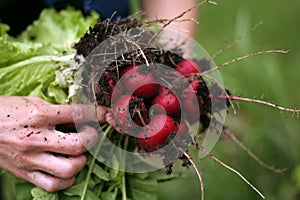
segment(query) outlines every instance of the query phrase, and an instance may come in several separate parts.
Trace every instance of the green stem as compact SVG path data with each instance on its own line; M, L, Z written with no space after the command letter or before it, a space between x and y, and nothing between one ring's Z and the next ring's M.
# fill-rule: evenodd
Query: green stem
M125 177L126 175L125 172L122 178L122 200L127 200L126 185L126 178Z
M122 179L122 200L127 200L126 184L126 173L124 172ZM124 149L125 151L128 147L129 137L128 134L125 138L124 145ZM124 157L124 161L126 160L125 158L125 154ZM125 165L124 163L124 167L126 167Z
M96 156L94 156L91 161L88 172L86 177L85 182L82 193L81 198L81 200L85 200L86 195L87 193L88 185L91 175L93 171L94 166L96 161ZM110 126L112 125L108 126L103 134L103 136L96 147L95 151L95 155L97 155L100 149L102 144L105 137L114 130L112 126Z

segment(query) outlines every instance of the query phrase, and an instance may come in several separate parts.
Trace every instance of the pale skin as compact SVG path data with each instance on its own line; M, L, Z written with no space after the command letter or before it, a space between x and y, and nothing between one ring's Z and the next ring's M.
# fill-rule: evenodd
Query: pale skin
M142 8L145 14L145 17L152 20L161 19L172 19L191 8L198 3L196 0L141 0ZM181 33L192 38L194 38L197 30L197 25L195 21L198 17L198 9L193 9L180 18L179 20L185 19L187 21L173 22L165 28L167 29Z
M56 130L56 125L61 124L69 124L74 123L72 105L53 105L37 97L6 97L2 96L0 99L2 105L0 112L0 167L12 173L17 176L30 182L50 192L67 188L73 184L76 175L84 166L86 162L86 158L83 154L86 150L94 146L98 138L98 133L94 128L87 126L83 126L77 133L71 132L66 133ZM109 109L105 107L98 107L96 112L91 112L90 108L83 105L75 105L82 108L82 122L89 121L94 121L96 115L100 122L105 122L107 113L109 113Z
M0 96L0 167L10 172L18 177L28 181L49 192L52 192L68 188L72 185L78 172L85 166L86 162L85 152L96 144L98 139L98 134L96 130L89 126L84 126L75 132L62 132L56 129L56 125L63 124L74 124L72 105L55 105L47 102L37 97L18 97ZM147 18L152 19L169 19L174 17L196 4L196 0L143 0L142 3ZM101 106L97 107L96 113L83 105L77 105L82 111L82 122L95 121L95 114L97 120L101 123L106 123L110 124L120 131L116 126L109 108ZM181 32L193 38L196 31L196 26L195 22L189 21L177 23L168 27L170 29ZM185 18L196 18L198 13L194 10L185 15Z

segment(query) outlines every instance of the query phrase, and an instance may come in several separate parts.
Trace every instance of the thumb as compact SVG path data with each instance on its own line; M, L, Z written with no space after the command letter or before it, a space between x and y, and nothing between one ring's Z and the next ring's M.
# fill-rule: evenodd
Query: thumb
M110 111L106 113L105 118L106 122L112 126L117 131L121 134L125 134L127 133L123 131L116 123L113 117L113 115Z
M97 120L101 123L105 123L106 121L106 116L108 112L109 114L111 109L107 107L99 105L96 107L96 114Z

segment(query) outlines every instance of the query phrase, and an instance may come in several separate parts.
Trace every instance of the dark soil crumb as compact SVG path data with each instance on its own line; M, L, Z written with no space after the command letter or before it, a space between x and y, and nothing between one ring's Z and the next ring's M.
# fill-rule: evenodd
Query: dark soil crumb
M125 18L114 21L112 21L109 19L104 20L100 20L96 23L94 27L90 27L88 32L81 38L79 42L74 45L74 47L77 51L78 56L79 55L83 55L85 57L97 46L102 42L108 38L124 31L131 28L141 27L143 24L136 19L132 17L127 17L129 18Z

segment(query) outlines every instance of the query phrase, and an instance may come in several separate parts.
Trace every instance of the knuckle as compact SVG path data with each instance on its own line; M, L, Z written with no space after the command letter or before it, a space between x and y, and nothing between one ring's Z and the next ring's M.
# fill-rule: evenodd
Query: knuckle
M34 148L33 140L31 139L25 139L21 140L21 141L18 146L19 151L24 152L31 150Z
M21 154L18 154L14 155L14 158L12 158L18 162L15 163L18 168L23 169L28 167L28 159L25 155L20 153Z
M57 185L53 183L47 183L49 184L45 187L44 188L46 191L52 193L50 192L54 192L58 190Z
M72 178L68 180L65 180L57 178L53 178L49 180L45 186L46 187L43 187L46 191L52 193L50 192L55 192L59 190L65 189L69 187L74 183L75 179L76 178Z
M50 179L47 183L44 188L47 192L54 192L60 189L59 187L60 183L59 185L59 179Z
M42 118L46 116L45 111L40 108L36 105L32 105L29 111L29 117L30 115L33 119L36 118Z
M82 141L80 141L80 140L76 142L74 148L74 152L76 155L80 155L86 151L87 149L85 145Z
M79 155L83 154L86 150L85 144L83 143L81 138L76 135L76 137L74 134L74 137L70 138L70 143L69 148L68 152L69 150L70 155Z
M70 178L74 176L74 174L75 176L78 170L75 165L74 165L71 163L67 162L64 167L63 174L62 173L62 178Z
M82 137L81 143L83 144L85 150L91 149L96 144L99 139L99 137L98 133L94 128L90 127L85 127L84 130L83 130L81 135L85 135L83 136Z

